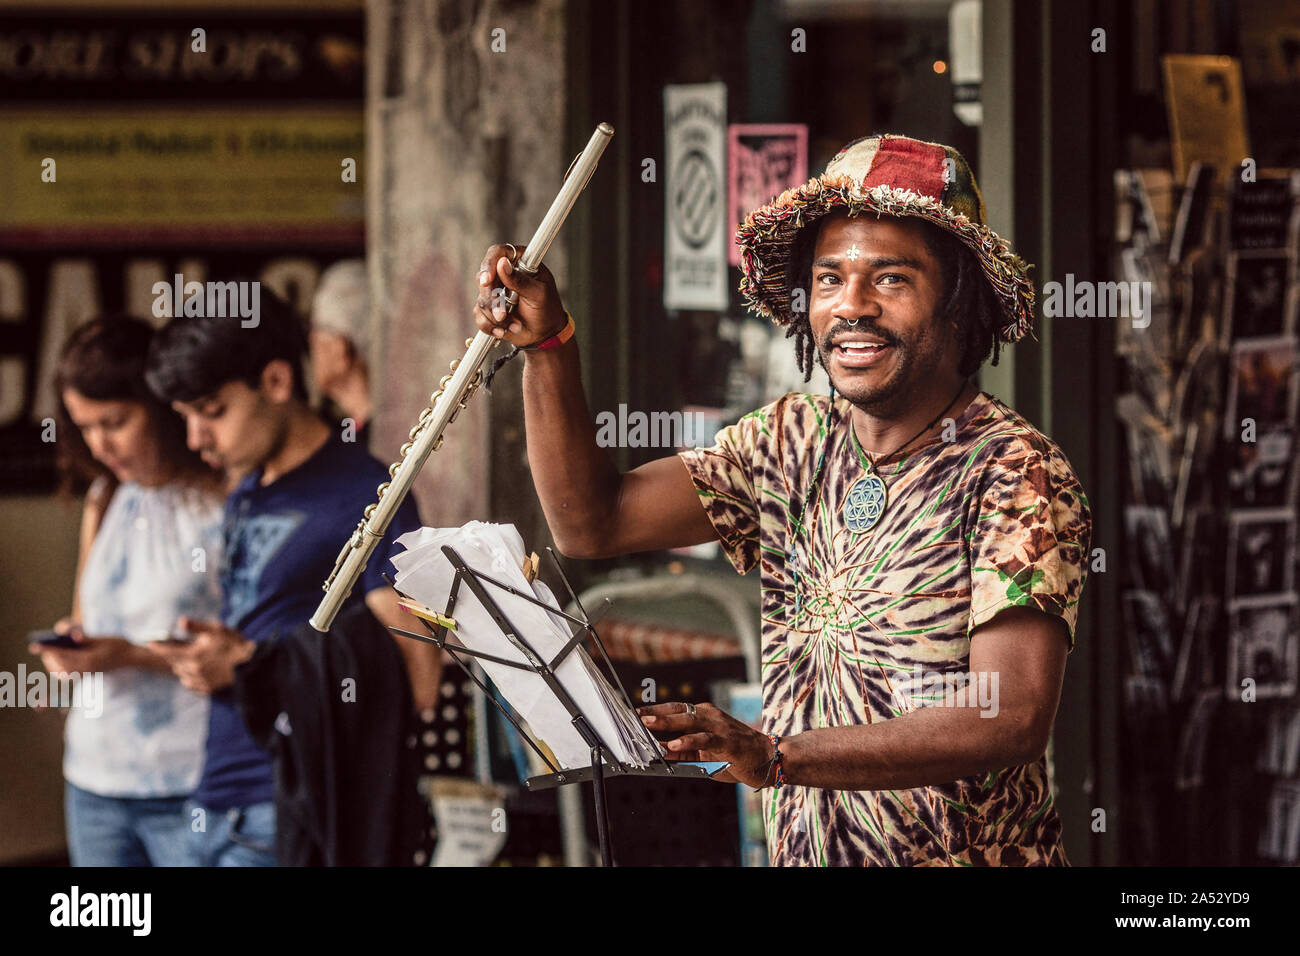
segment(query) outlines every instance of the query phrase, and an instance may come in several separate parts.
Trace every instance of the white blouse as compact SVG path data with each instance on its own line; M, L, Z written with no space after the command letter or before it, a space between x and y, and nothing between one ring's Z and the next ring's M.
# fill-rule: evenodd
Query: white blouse
M86 559L79 592L83 632L89 636L119 636L138 644L159 633L174 633L178 615L215 619L220 617L221 499L178 485L147 487L128 482L117 487ZM64 775L73 786L108 797L161 797L188 795L198 782L207 730L208 697L184 689L170 672L123 668L104 673L102 708L72 708L65 727Z

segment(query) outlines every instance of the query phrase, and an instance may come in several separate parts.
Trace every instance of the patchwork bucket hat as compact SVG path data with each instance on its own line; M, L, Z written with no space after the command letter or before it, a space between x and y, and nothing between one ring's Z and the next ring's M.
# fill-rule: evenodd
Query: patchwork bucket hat
M952 233L974 253L1001 307L1002 318L997 331L999 341L1012 344L1031 332L1035 292L1028 273L1030 266L1013 253L1009 243L987 228L984 202L968 163L954 148L901 136L881 135L858 139L844 148L830 161L822 175L789 190L748 215L737 231L743 275L739 288L749 308L783 326L796 321L791 309L792 278L788 273L794 240L801 228L836 210L845 208L851 216L870 210L878 215L920 217Z

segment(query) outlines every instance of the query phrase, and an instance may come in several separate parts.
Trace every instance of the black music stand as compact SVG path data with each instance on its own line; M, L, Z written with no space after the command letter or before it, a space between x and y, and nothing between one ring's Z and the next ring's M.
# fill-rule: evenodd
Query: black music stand
M624 701L635 714L636 710L552 548L546 549L567 591L582 617L576 618L541 601L534 596L467 566L456 550L448 545L441 549L456 571L445 609L446 617L453 618L461 583L477 598L507 639L524 655L527 665L448 642L448 628L420 619L429 633L425 635L390 626L388 631L433 645L447 651L504 716L552 772L527 779L524 785L531 791L541 791L591 780L594 791L596 822L603 867L613 866L610 828L604 785L606 775L671 777L681 779L709 779L726 769L727 764L711 773L699 764L668 761L661 756L648 766L638 767L620 763L555 676L555 669L589 635ZM572 718L572 724L590 748L591 764L588 768L560 769L512 714L491 692L460 654L538 674ZM551 661L544 661L512 624L488 592L486 583L562 617L579 628ZM660 747L646 727L637 722L655 751ZM383 575L399 596L406 597L387 574Z

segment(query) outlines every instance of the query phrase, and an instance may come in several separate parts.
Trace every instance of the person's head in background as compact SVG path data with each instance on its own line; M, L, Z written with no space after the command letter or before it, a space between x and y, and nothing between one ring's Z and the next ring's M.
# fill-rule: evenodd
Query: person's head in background
M113 485L128 482L155 487L174 481L216 489L221 476L206 466L197 454L187 449L184 424L167 405L154 397L145 380L146 360L154 329L147 321L123 315L107 315L90 320L76 329L65 344L54 376L57 397L56 446L63 491L74 494L82 492L97 478L104 477Z
M184 418L189 448L199 452L205 462L237 477L264 466L282 454L296 429L322 424L309 406L302 368L307 341L302 323L285 302L263 284L260 290L260 312L257 324L246 327L239 317L213 316L177 316L156 334L150 349L145 376L151 390Z
M361 260L344 260L329 267L323 272L312 302L310 342L311 367L317 389L335 405L342 416L353 419L358 429L367 423L372 414L369 374L369 340L370 304L365 263Z

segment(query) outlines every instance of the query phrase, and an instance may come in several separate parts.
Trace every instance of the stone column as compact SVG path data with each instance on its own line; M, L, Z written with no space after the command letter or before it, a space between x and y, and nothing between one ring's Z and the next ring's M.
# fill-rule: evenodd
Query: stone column
M565 0L369 0L367 7L367 252L374 304L372 327L375 356L372 387L376 408L372 451L385 462L392 461L451 360L463 356L466 338L475 333L472 317L477 267L490 240L525 242L555 196L569 157L564 153ZM525 463L518 368L499 374L492 396L481 391L447 432L442 449L431 456L415 485L423 521L430 526L458 525L472 519L516 521L529 547L539 548L536 505L527 472L494 475L493 463ZM546 258L553 270L562 268L563 236Z

